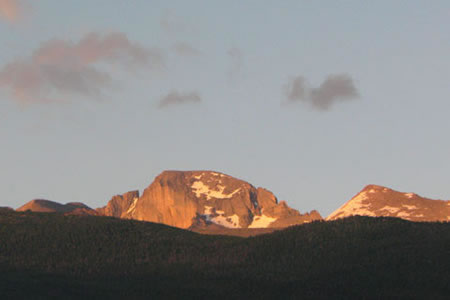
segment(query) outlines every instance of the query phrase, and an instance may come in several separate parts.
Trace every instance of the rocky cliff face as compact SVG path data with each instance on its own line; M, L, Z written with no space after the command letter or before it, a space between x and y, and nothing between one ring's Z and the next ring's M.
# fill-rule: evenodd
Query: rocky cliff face
M18 208L16 211L25 211L29 210L35 212L52 212L68 214L75 214L79 215L84 214L97 215L96 211L82 203L74 202L69 203L65 204L61 204L53 201L41 199L35 199Z
M107 205L101 208L96 209L100 215L111 216L119 218L127 218L130 209L133 209L139 197L139 191L131 191L124 194L120 195L113 196L111 200L107 204Z
M360 192L349 201L334 212L328 216L326 220L333 220L350 216L358 215L379 217L377 216L383 216L396 217L413 221L450 221L450 201L434 200L425 198L413 193L401 193L385 187L374 185L368 185Z
M136 198L132 201L123 197L113 198L107 206L98 211L106 215L162 223L181 228L188 228L194 225L203 224L213 224L228 228L253 228L284 227L322 219L316 211L303 215L291 208L284 202L279 203L276 197L269 191L262 188L256 188L246 182L221 173L208 171L166 171L155 178L154 182L145 190L140 198ZM116 210L112 209L108 210L108 207L120 207Z

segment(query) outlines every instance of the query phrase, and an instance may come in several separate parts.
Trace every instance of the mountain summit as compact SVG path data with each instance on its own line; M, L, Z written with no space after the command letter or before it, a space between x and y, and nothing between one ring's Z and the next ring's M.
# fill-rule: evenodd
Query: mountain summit
M156 177L149 187L145 189L141 197L135 192L128 193L121 196L116 196L103 208L96 210L103 215L161 223L180 228L188 228L194 225L203 224L217 225L227 228L270 228L284 227L322 219L318 212L313 211L309 214L302 215L296 210L289 207L284 201L278 202L277 198L269 191L263 188L257 188L246 182L222 173L210 171L165 171Z
M71 214L80 215L86 215L84 214L93 215L97 215L97 212L89 207L82 203L76 202L72 202L65 204L61 204L57 202L52 201L43 199L35 199L28 202L22 206L17 209L17 211L24 211L43 212Z
M450 201L436 200L425 198L413 193L402 193L382 186L372 185L368 185L349 201L343 205L327 217L326 220L333 220L356 215L377 217L381 216L396 217L412 221L450 221Z

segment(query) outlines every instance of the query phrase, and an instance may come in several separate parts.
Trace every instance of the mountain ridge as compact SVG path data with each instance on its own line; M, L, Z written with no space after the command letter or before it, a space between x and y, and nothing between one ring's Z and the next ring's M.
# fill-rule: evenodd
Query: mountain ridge
M326 219L327 221L356 215L378 217L396 217L412 221L450 221L450 201L442 200L437 200L426 198L414 193L407 193L401 192L382 186L371 184L366 186L357 194L332 213Z
M239 232L250 236L253 229L283 228L319 220L329 221L357 215L375 217L394 217L412 221L450 221L450 201L429 199L413 193L405 193L375 184L368 185L324 219L316 210L302 214L289 206L285 201L281 201L270 191L261 187L256 187L245 181L217 171L203 170L185 171L167 170L160 173L141 194L136 190L113 196L107 204L94 210L82 203L71 202L64 204L42 199L35 199L18 208L17 211L54 212L69 214L87 214L145 221L160 223L204 233L228 233L235 229L244 229ZM270 232L273 230L256 230L253 232Z
M103 211L110 216L118 215L113 208L117 201L126 202L120 217L125 218L161 223L181 228L188 228L195 224L214 224L229 228L252 228L285 227L321 219L323 219L316 210L308 214L301 214L296 210L291 208L283 201L279 202L275 195L267 189L255 187L249 183L226 174L214 171L186 171L168 170L159 174L145 190L141 196L131 201L125 200L126 196L114 196L105 208L96 211Z
M33 199L15 210L20 212L29 210L35 212L59 213L70 214L87 214L96 215L97 212L83 203L79 202L70 202L63 204L57 202L44 199Z

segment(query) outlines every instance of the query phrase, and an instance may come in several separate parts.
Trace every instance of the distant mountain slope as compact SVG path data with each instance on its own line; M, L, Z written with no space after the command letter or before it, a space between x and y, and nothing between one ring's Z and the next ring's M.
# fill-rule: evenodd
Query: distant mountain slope
M315 211L302 215L296 210L291 208L283 201L279 203L276 197L268 190L261 188L256 188L246 182L221 173L210 171L163 171L144 192L140 198L136 191L131 195L116 196L103 208L96 210L105 215L161 223L181 228L187 228L201 224L215 224L222 227L231 228L255 228L284 227L322 219L319 213Z
M61 204L53 201L41 199L34 199L22 206L16 210L20 212L29 210L33 212L53 212L71 214L90 214L97 215L96 211L92 209L83 203L73 202L65 204Z
M159 224L105 217L79 216L67 216L56 214L5 211L0 213L0 294L2 299L46 299L50 298L77 299L226 299L387 299L446 299L450 293L450 262L448 255L450 248L450 223L415 223L393 218L354 217L330 222L315 222L249 238L201 235L188 231Z
M126 193L122 195L118 195L114 196L107 204L107 205L101 208L96 209L99 214L106 216L111 216L121 218L127 218L128 215L134 207L139 197L139 191L137 190L135 191L131 191Z
M434 200L425 198L413 193L401 193L385 187L374 185L368 185L349 201L342 206L327 217L326 220L333 220L356 215L377 217L382 216L396 217L413 221L450 221L450 201Z

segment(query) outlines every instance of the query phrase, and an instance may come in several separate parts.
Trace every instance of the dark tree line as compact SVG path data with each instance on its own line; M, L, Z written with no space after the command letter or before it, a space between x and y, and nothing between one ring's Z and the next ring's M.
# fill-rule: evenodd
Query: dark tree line
M422 298L444 298L450 294L450 223L415 223L393 218L356 217L330 222L317 222L294 227L268 234L248 238L203 235L159 224L92 216L65 216L58 214L0 211L0 298L45 298L49 295L67 298L95 297L108 298L226 298L341 298L354 297L377 298L387 297Z

